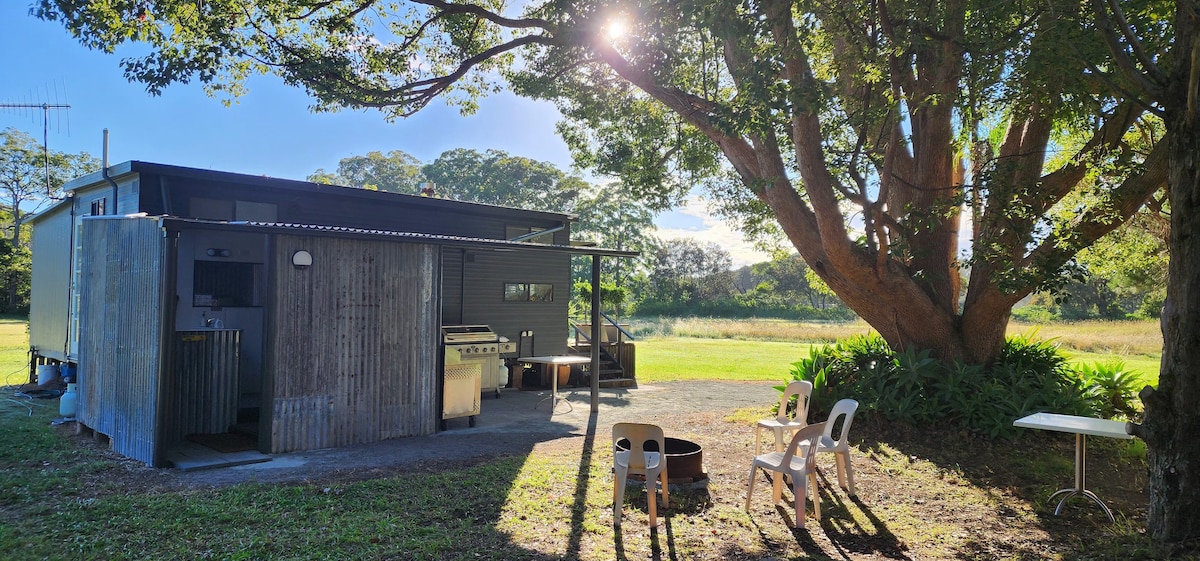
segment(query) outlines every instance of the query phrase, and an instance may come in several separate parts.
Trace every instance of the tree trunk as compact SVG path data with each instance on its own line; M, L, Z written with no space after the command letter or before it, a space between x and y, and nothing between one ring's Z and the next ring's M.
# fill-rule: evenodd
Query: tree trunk
M1140 435L1147 441L1149 472L1149 530L1156 539L1175 542L1200 537L1200 415L1200 298L1200 130L1198 79L1196 74L1200 73L1200 1L1180 0L1177 7L1175 36L1177 55L1166 95L1166 122L1170 145L1169 181L1171 210L1170 257L1167 297L1162 319L1164 346L1158 390L1144 393L1145 419Z

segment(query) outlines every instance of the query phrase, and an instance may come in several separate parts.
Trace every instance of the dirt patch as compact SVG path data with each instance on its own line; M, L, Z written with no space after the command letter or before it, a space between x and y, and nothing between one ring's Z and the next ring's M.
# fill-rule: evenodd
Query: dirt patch
M646 530L645 498L627 503L620 536L624 558L670 557L670 549L700 533L713 543L697 545L678 558L701 559L829 558L834 559L1033 559L1076 557L1097 541L1114 535L1113 528L1144 527L1146 508L1145 461L1129 456L1124 442L1098 438L1089 439L1088 487L1105 500L1119 518L1117 526L1109 523L1100 509L1084 499L1071 500L1062 516L1054 516L1049 494L1072 483L1074 440L1072 436L1030 430L1016 442L986 440L965 431L937 427L921 431L860 413L851 431L857 498L839 488L832 457L820 458L823 519L808 521L808 530L791 529L790 490L782 506L771 505L770 486L760 472L748 517L744 512L749 463L754 453L752 420L766 416L775 391L764 385L708 383L647 388L642 393L614 394L597 417L588 417L585 395L568 392L576 411L551 415L532 406L540 396L505 396L500 401L517 412L542 411L536 421L517 419L511 427L499 422L500 413L480 416L480 427L368 446L277 457L278 466L185 473L169 469L154 469L103 450L108 466L81 475L83 494L95 496L197 490L248 482L330 485L407 473L463 468L513 454L541 454L578 461L586 447L595 451L592 460L598 467L609 461L610 423L635 418L661 425L667 434L702 445L708 488L674 494L670 508L661 509L657 543ZM514 536L515 545L552 559L569 550L567 539L602 542L611 550L616 529L583 531L583 537ZM104 446L64 425L59 433L84 449ZM573 480L548 493L562 496L575 492Z

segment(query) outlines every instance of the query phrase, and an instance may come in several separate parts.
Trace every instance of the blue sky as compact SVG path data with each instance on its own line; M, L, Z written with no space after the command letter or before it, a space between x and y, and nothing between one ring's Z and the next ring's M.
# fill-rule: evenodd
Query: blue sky
M57 24L29 17L27 0L0 1L0 103L67 103L71 109L50 113L48 144L54 150L69 152L86 151L99 158L102 152L102 130L110 129L109 163L137 160L301 180L319 168L334 170L339 159L372 151L402 150L428 163L444 151L455 148L496 149L571 169L571 159L566 146L553 130L559 115L551 103L531 101L504 92L484 99L475 115L465 117L436 102L412 117L388 123L377 112L312 113L309 100L301 90L285 86L275 77L256 77L249 82L249 93L227 108L219 99L207 97L199 84L171 86L158 98L146 93L143 86L126 82L119 65L123 52L111 55L86 49ZM692 203L686 208L664 214L657 221L660 238L690 237L719 244L733 255L735 267L767 259L742 241L742 237L706 214L702 203ZM0 128L14 127L42 139L42 110L0 109Z

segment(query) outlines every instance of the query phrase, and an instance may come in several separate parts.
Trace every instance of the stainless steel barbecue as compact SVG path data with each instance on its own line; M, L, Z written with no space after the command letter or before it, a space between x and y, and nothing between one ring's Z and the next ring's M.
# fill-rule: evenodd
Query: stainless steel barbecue
M503 365L499 355L516 353L516 345L492 331L488 325L452 325L442 327L444 354L444 362L448 372L452 366L470 369L478 368L481 378L480 391L493 391L498 398L506 374L501 372Z

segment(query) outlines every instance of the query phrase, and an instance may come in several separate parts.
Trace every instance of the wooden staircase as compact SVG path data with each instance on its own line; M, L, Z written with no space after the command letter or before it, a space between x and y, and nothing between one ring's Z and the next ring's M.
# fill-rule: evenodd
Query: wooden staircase
M600 345L600 353L599 384L601 388L637 387L634 367L635 347L631 341L633 336L610 320L603 325L604 331ZM590 325L572 323L575 338L568 346L568 353L584 356L591 356L592 348Z

